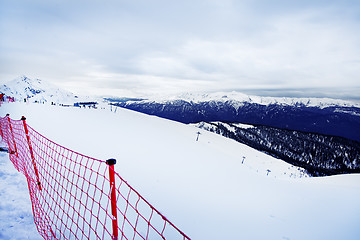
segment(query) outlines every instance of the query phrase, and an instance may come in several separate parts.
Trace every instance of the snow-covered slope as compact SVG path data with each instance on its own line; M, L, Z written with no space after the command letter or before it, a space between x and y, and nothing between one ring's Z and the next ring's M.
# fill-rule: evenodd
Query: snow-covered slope
M42 80L38 79L31 79L25 76L21 76L1 86L0 87L0 92L4 93L8 96L14 97L18 101L22 101L28 98L29 101L34 102L51 102L63 104L67 104L69 103L73 104L76 98L71 92L62 89L54 85Z
M50 139L64 146L84 154L100 159L117 158L116 171L177 226L193 239L319 239L359 239L360 207L360 175L346 175L322 178L310 178L304 177L301 170L234 141L191 126L123 109L117 109L116 113L106 109L89 109L67 108L38 104L8 103L0 106L0 116L10 113L12 119L19 119L22 115L26 116L29 125ZM17 221L8 217L5 221ZM197 132L201 133L197 142ZM15 228L12 234L16 235Z

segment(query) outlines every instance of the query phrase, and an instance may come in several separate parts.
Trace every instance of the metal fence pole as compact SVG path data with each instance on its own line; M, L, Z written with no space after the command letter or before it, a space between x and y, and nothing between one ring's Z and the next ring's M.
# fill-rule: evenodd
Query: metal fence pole
M40 190L42 190L41 184L39 178L38 170L36 165L35 158L33 150L30 139L27 125L25 119L26 121L26 119L23 115L21 119L23 122L24 128L27 140L29 147L30 153L32 160L32 162L36 176L37 180L37 185L38 185Z
M111 196L110 194L111 200L111 208L113 219L112 217L113 235L113 240L117 240L118 238L118 231L117 212L116 200L115 183L115 174L114 165L116 164L116 160L114 159L109 159L105 161L109 167L109 172L110 186Z

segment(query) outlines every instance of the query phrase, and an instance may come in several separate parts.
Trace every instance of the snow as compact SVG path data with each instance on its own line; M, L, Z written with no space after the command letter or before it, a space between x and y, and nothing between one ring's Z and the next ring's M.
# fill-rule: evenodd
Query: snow
M245 129L253 128L254 126L253 125L238 123L234 123L234 126Z
M25 176L18 172L14 167L5 152L0 152L0 239L32 239L30 240L42 239L38 232L34 223L32 209Z
M189 124L196 127L203 128L207 130L208 129L213 129L213 125L211 124L219 125L217 124L221 124L225 127L230 131L235 131L234 127L232 127L229 125L222 122L216 121L208 123L206 122L202 122L193 124ZM237 127L245 129L253 128L254 126L249 124L237 123L231 123L236 127Z
M12 119L20 119L22 115L27 116L27 123L40 133L59 144L81 153L100 159L117 158L116 170L123 178L178 227L193 239L341 239L359 239L360 235L360 174L344 175L320 178L309 178L303 175L302 170L230 139L187 125L119 108L114 112L108 108L90 109L69 108L40 104L8 103L0 106L0 117L9 112ZM22 210L30 209L25 178L13 168L7 166L0 176L2 183L0 203L10 207L1 207L1 239L6 239L11 235L15 239L34 239L34 226L30 227L28 214L22 214ZM20 215L25 217L21 235L9 225L19 224ZM20 179L14 184L3 185L9 181L8 173ZM22 201L18 204L11 205L12 194ZM7 157L0 157L2 165ZM19 194L19 187L23 188L23 194ZM195 140L200 130L199 142Z
M349 114L356 116L360 116L360 114L354 111L348 111L336 109L334 112L337 112Z

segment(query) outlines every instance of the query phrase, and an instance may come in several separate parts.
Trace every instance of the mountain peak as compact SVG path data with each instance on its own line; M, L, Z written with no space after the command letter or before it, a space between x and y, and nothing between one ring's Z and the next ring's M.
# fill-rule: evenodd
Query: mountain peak
M30 101L47 102L55 102L60 103L69 102L73 102L74 96L73 94L54 85L37 78L31 79L25 75L21 75L13 80L8 82L0 87L0 91L4 93L9 96L14 97L18 100L26 99L30 99Z
M22 75L9 82L9 84L11 83L22 84L31 85L35 85L42 84L43 81L40 79L36 78L32 79L25 75Z

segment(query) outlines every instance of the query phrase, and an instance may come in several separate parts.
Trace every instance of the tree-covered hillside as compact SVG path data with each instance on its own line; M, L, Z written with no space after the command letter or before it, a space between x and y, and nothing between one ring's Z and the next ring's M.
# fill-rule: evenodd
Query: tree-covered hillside
M253 126L234 123L214 122L207 123L203 122L196 125L199 127L222 135L228 137L274 156L294 165L300 166L306 169L312 176L320 176L347 173L360 173L360 144L359 142L340 137L297 131L293 131L271 127L263 126Z

